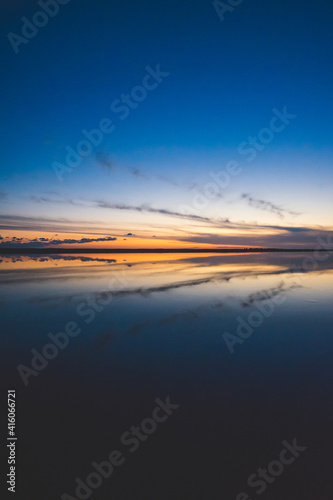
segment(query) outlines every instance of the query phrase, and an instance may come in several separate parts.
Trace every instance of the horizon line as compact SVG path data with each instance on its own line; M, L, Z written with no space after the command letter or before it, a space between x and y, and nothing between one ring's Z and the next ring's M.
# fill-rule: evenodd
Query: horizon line
M162 253L254 253L277 252L301 252L328 251L332 252L333 249L303 248L255 248L251 247L220 249L222 248L206 249L198 249L194 248L184 249L185 248L177 249L173 248L171 249L161 248L157 249L147 248L139 249L141 248L122 249L80 248L4 248L4 247L0 249L0 254L42 254L81 253L157 253L155 254Z

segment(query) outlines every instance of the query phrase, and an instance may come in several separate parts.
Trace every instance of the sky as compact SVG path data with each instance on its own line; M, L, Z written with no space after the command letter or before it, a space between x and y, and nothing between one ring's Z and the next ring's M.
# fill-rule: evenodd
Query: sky
M41 0L13 0L2 8L0 53L2 62L1 113L0 247L175 248L249 247L314 248L319 238L331 238L333 234L332 200L333 160L332 131L332 91L333 5L326 0L311 1L253 0L215 2L200 0L135 1Z

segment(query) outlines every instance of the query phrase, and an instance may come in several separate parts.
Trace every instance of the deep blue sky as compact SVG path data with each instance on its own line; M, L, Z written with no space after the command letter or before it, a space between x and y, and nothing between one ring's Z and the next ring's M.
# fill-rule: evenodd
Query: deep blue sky
M240 199L245 192L251 197L302 214L303 219L287 220L290 225L330 225L329 203L332 183L332 92L333 4L328 1L281 1L245 0L221 22L211 2L200 0L163 2L124 0L120 2L75 0L61 6L58 14L15 54L7 38L9 32L21 34L23 15L30 19L40 8L36 2L13 0L10 6L2 6L1 25L1 57L3 69L1 87L1 149L3 188L3 214L63 216L67 200L80 199L87 203L106 198L108 202L139 206L145 204L160 209L179 211L179 204L185 201L192 206L191 188L205 185L209 171L223 168L228 160L239 159L238 144L268 125L274 108L282 109L284 105L297 117L250 165L244 164L244 171L228 189L221 206L214 200L201 216L212 217L218 215L243 222L250 210L249 221L273 225L274 213L258 202L247 207ZM64 162L66 144L74 147L82 138L81 129L93 129L103 117L115 118L116 131L105 138L100 148L112 163L112 168L101 168L94 153L60 184L52 168L52 162ZM111 102L142 82L147 64L154 68L158 63L169 75L123 122L109 110ZM46 196L51 190L58 199L38 204L31 197ZM73 219L87 220L85 214L72 207ZM105 213L100 219L96 211L94 219L104 221Z

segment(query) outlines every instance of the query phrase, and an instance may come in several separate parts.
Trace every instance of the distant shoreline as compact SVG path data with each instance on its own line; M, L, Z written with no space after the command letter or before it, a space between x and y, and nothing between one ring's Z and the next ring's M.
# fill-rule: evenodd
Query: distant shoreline
M319 251L320 252L332 252L333 250L321 249L316 248L314 249L309 248L301 249L258 248L224 249L150 249L101 249L55 248L0 248L0 255L11 254L19 254L23 255L28 254L94 254L115 254L119 253L124 254L133 254L137 253L144 254L156 254L197 253L219 253L223 254L240 253L288 253L295 252L299 253Z

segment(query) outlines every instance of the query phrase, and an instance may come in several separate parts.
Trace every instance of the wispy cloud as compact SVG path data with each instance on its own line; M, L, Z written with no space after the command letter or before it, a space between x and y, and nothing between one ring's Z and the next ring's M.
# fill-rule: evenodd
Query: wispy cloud
M175 187L179 186L179 183L167 176L163 175L157 175L155 176L149 175L140 169L136 167L132 167L130 170L131 174L137 177L148 180L158 180L158 181Z
M42 238L26 241L22 243L23 238L18 238L14 237L12 240L0 243L0 248L47 248L50 246L56 245L56 246L64 244L68 245L77 244L83 244L88 243L116 241L118 239L115 237L87 238L75 239L56 239Z
M227 233L222 234L202 233L198 233L185 236L180 236L176 235L173 239L183 242L197 244L209 244L223 247L224 246L260 247L269 248L314 248L318 245L317 241L319 237L324 238L332 238L333 234L332 230L320 228L306 228L308 227L299 228L272 226L253 226L244 224L239 234ZM261 231L266 228L267 232Z
M156 179L157 178L160 181L173 186L179 186L179 183L172 179L164 175L157 175Z
M98 164L104 168L110 170L114 168L114 162L110 154L105 151L101 150L100 150L96 152L95 157Z
M100 221L89 221L89 223L84 220L71 219L59 217L28 216L18 215L0 214L0 230L29 231L37 232L66 233L92 235L100 236L108 233L111 229L106 227L105 223Z
M45 195L35 196L37 195L31 195L27 198L36 203L60 204L66 204L78 206L87 206L87 203L82 201L71 199L73 198L64 198L60 197L56 192L53 196Z
M147 204L137 205L130 205L123 203L112 203L104 200L92 201L80 201L68 199L58 200L55 202L60 203L78 205L88 207L95 206L99 208L114 210L130 211L134 211L142 213L152 213L194 221L214 226L218 228L239 229L239 230L252 229L278 230L294 232L301 232L308 229L303 227L268 225L259 225L255 223L240 221L242 222L233 222L228 218L219 218L207 217L191 213L183 213L163 208L153 208ZM39 202L52 203L54 199L43 195L42 197L32 197ZM261 201L261 203L269 204L269 202ZM249 197L249 195L241 195L244 197ZM288 212L291 214L296 214L296 212ZM250 199L255 201L251 196ZM260 200L256 200L259 204Z
M115 203L111 203L101 200L96 202L96 206L102 208L120 210L134 211L144 213L153 213L175 217L185 219L211 223L212 220L210 218L197 215L193 214L184 214L170 210L161 208L153 208L147 205L136 206L124 204Z
M244 193L241 196L241 198L246 200L249 205L255 208L273 213L280 217L282 219L287 215L291 215L293 216L300 215L300 213L288 210L280 206L268 201L260 199L254 199L250 194Z
M167 176L163 175L152 175L145 172L139 167L128 167L127 170L132 176L143 179L151 181L152 180L157 180L163 183L173 186L179 186L179 183ZM101 167L105 168L110 171L115 171L116 167L116 163L112 156L107 151L101 150L95 153L95 157L97 162Z
M132 175L136 177L147 179L149 179L149 177L138 168L134 168L134 167L130 169Z

